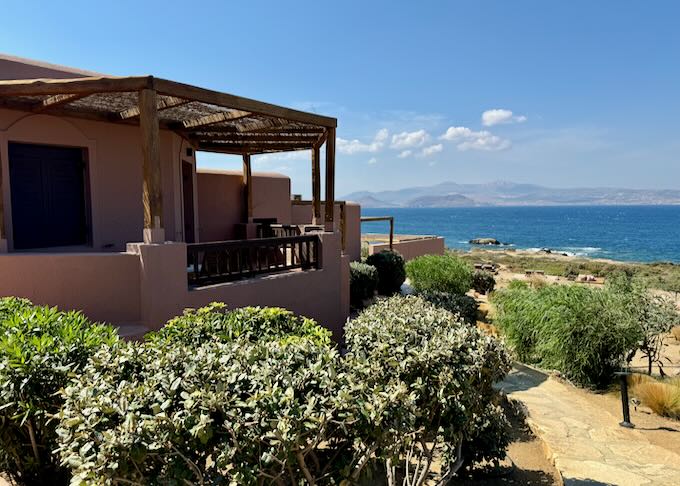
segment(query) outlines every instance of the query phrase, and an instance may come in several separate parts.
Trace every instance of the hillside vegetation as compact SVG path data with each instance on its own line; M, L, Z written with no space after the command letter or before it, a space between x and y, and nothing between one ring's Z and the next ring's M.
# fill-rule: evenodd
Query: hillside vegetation
M527 270L542 270L548 275L567 277L586 274L607 278L622 273L636 278L647 286L651 288L680 293L680 265L667 262L649 263L629 263L573 257L564 257L559 255L531 254L525 252L509 251L475 250L471 252L457 251L451 251L470 263L485 263L489 262L504 265L510 272L523 273Z

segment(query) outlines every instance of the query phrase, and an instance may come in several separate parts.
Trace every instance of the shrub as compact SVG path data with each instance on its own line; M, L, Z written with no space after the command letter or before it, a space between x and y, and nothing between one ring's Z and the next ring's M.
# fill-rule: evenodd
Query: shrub
M350 262L350 302L353 307L358 308L363 307L363 302L368 299L374 296L377 290L379 278L377 269L374 266L358 262Z
M0 299L0 404L0 469L14 481L26 485L57 484L68 484L69 475L67 469L61 466L52 452L56 447L56 422L52 417L61 410L63 401L58 392L67 385L71 377L80 373L90 356L104 344L111 345L117 341L116 331L111 327L92 323L79 312L59 312L56 308L34 307L28 300L12 298Z
M465 295L452 294L441 292L430 291L419 293L417 295L436 306L444 309L459 316L466 324L474 324L477 319L477 310L478 308L476 300L472 297Z
M636 279L622 275L610 280L607 285L608 289L620 296L622 303L632 320L636 322L641 332L641 337L637 347L629 353L628 360L632 359L635 351L639 350L647 362L647 372L651 375L653 365L657 364L662 374L663 363L662 355L664 340L675 324L680 326L680 313L672 300L652 293Z
M391 295L400 291L401 286L405 280L406 276L404 258L397 252L389 250L385 250L378 253L371 255L366 259L366 264L374 266L377 270L379 279L378 286L378 292L382 295Z
M446 478L459 467L463 459L472 460L482 458L493 460L500 458L508 442L506 422L502 413L492 405L497 394L492 387L493 383L503 378L509 369L510 359L498 341L484 335L472 326L463 325L454 315L415 296L387 298L368 308L346 326L347 364L366 394L364 407L370 414L358 414L355 432L363 450L370 451L385 462L388 476L405 456L415 458L420 451L424 461L434 453L442 452L446 458L441 474ZM423 476L428 473L428 463L420 465ZM431 450L422 449L422 444L432 443ZM483 443L483 437L489 438L489 443Z
M472 286L472 267L465 261L451 254L444 255L425 255L410 261L407 265L407 273L412 286L419 292L434 291L464 295Z
M653 380L639 383L632 388L631 393L637 397L642 403L647 406L654 412L659 415L673 418L680 419L680 384L666 383Z
M573 285L554 285L536 289L522 287L496 292L493 299L498 311L495 321L499 326L520 360L560 371L569 379L582 386L604 388L610 383L614 372L624 364L631 350L636 348L642 336L638 322L630 314L625 295L608 288L602 289Z
M103 349L65 391L66 401L59 431L62 460L74 470L74 481L90 484L250 484L273 483L296 484L308 475L319 482L326 474L341 475L335 468L322 471L332 460L323 453L350 450L337 428L345 425L337 412L344 376L338 368L339 356L334 348L307 339L253 342L240 339L230 342L208 342L202 345L165 345L159 342L127 343L123 346Z
M480 270L476 270L473 274L472 279L472 288L479 293L484 294L488 294L494 290L496 283L494 276L489 272Z
M261 340L274 340L282 338L301 337L311 339L320 344L329 344L331 335L328 330L319 326L314 320L297 315L285 309L273 307L245 307L229 311L223 303L213 303L200 309L186 309L183 315L172 319L158 331L149 334L145 337L152 342L169 344L200 345L209 341L232 342L235 338L253 342Z

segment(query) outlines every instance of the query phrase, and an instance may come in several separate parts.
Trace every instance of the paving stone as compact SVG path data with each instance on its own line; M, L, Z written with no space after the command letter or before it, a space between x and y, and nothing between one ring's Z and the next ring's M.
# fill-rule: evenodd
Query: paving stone
M528 412L528 422L535 434L544 441L547 454L563 477L565 485L620 485L624 486L645 485L680 485L680 455L650 442L641 431L619 427L620 419L590 402L572 386L519 365L500 386L512 398L523 402Z

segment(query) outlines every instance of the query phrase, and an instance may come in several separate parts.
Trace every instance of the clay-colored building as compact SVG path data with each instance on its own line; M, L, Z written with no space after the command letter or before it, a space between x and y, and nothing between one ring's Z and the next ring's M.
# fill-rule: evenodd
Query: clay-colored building
M335 119L147 76L119 78L0 55L0 295L24 296L37 303L82 310L89 317L127 327L156 328L184 309L220 300L233 307L248 305L279 305L316 319L339 335L349 312L349 260L360 257L359 207L334 201ZM250 155L291 150L310 150L314 200L308 204L291 202L290 179L278 174L251 174ZM202 150L243 155L244 172L196 170L195 151ZM329 205L326 209L321 198L322 184ZM326 158L320 161L321 146L326 145ZM320 165L325 164L325 180L321 178Z

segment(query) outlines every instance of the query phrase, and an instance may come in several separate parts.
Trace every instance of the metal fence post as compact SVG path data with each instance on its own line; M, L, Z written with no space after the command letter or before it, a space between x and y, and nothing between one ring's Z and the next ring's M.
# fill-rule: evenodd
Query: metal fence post
M628 370L614 373L620 378L621 398L622 403L623 421L619 423L622 427L629 428L635 428L634 424L631 423L630 418L629 401L628 388L627 377L631 374Z

